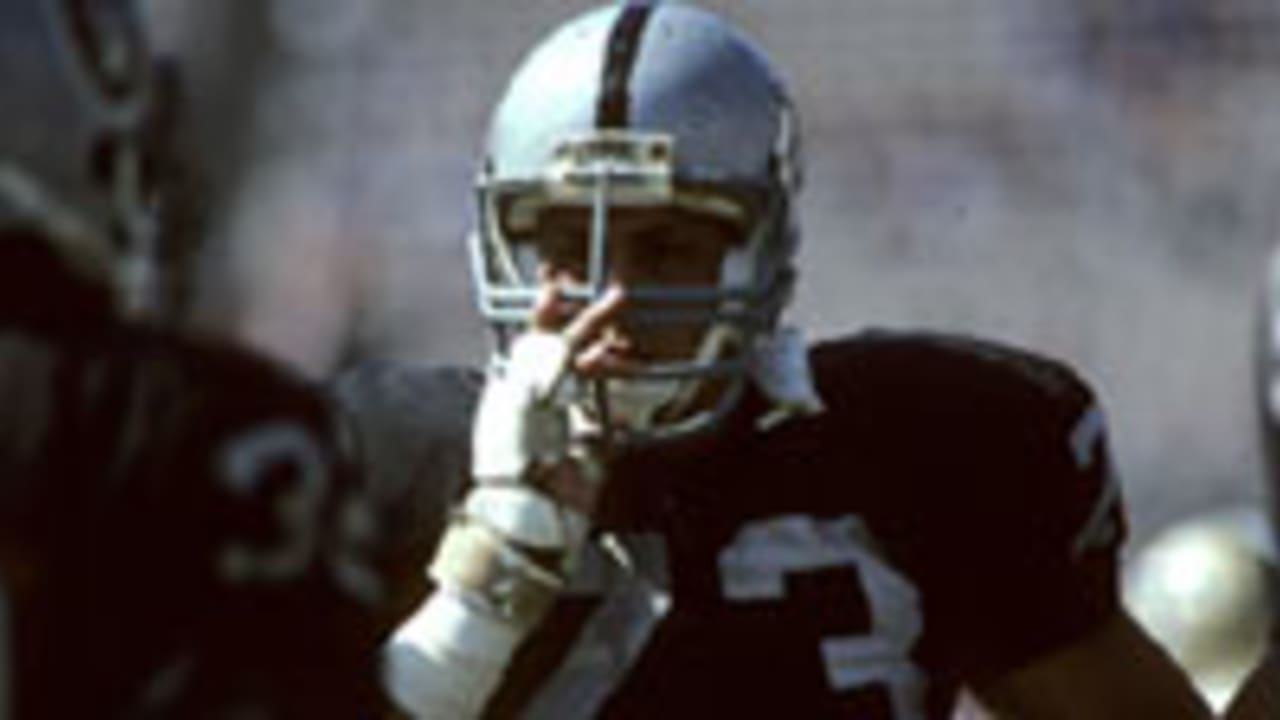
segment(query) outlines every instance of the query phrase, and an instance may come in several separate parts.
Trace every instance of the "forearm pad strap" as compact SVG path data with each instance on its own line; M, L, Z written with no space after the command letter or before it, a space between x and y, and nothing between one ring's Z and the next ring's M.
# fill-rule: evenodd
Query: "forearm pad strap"
M431 578L460 592L477 596L499 616L521 628L531 627L543 617L564 587L564 579L555 571L533 559L531 552L480 521L459 513L454 518L444 536L428 572Z

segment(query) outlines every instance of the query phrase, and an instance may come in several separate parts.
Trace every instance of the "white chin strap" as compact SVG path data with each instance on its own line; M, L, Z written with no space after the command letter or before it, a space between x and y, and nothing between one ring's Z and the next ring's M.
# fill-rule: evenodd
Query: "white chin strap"
M757 426L766 430L790 418L820 414L824 409L824 404L815 387L809 366L807 342L798 327L784 325L765 336L756 339L749 372L751 381L767 398L771 408L757 420ZM704 376L654 380L611 380L607 386L609 412L613 421L629 429L647 431L659 424L658 416L665 415L670 419L662 420L672 429L678 429L698 416L688 408L707 380ZM734 331L727 326L715 325L706 333L696 356L699 362L708 362L723 356L724 350L735 337Z
M659 413L668 407L675 405L677 398L688 393L685 387L694 383L689 379L672 378L656 380L644 380L622 379L608 381L606 387L609 417L612 422L630 430L648 430L652 428Z
M708 379L702 376L655 379L612 379L605 383L610 420L630 431L650 431L659 423L658 417L664 413L674 420L663 420L676 428L691 420L693 415L689 407ZM698 363L709 363L723 357L726 349L735 341L737 334L733 328L722 324L714 324L705 332L693 359Z
M752 358L751 377L755 385L769 401L771 409L756 420L758 428L766 430L791 418L815 415L824 411L824 405L815 385L809 365L809 349L803 334L796 326L782 325L768 335L757 339Z

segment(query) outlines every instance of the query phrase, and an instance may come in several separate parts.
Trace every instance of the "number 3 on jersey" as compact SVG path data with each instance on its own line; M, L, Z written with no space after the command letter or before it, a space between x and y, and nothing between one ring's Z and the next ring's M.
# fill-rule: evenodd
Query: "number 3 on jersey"
M223 448L218 471L227 488L236 496L253 500L274 491L274 502L271 506L279 539L269 544L237 541L228 544L219 559L223 577L232 582L282 582L301 575L315 556L325 495L327 491L328 468L319 448L305 429L293 423L280 422L258 426L237 436ZM278 470L285 480L278 490L267 488Z
M872 538L859 518L849 515L826 520L802 515L787 515L754 522L742 528L732 542L719 553L718 562L722 595L731 602L805 602L805 595L827 605L831 598L840 598L848 606L835 609L848 617L832 617L830 632L824 632L813 652L819 653L829 687L836 694L865 709L858 715L903 720L923 717L924 678L911 661L911 650L923 630L917 589L878 555ZM829 580L822 588L809 580Z

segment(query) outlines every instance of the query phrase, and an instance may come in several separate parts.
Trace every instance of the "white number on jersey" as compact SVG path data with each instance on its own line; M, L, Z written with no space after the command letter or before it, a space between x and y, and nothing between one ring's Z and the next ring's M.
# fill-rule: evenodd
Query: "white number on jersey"
M910 652L923 631L918 590L881 557L869 532L861 520L852 514L826 520L803 515L786 515L758 521L744 527L718 557L722 596L731 602L787 601L787 578L842 567L855 569L859 587L852 589L867 599L870 632L855 635L834 633L822 638L814 651L820 654L829 687L837 694L879 687L887 692L894 719L911 720L924 717L924 675L911 661Z
M292 470L292 482L282 489L274 505L280 540L272 545L262 546L244 542L233 542L225 548L220 558L222 576L232 582L276 582L285 581L303 574L316 553L323 502L327 491L328 468L323 456L312 437L305 429L293 423L282 421L261 425L237 436L224 447L220 460L220 477L234 494L251 498L262 492L273 469L285 466Z
M1104 482L1092 509L1082 524L1073 541L1073 551L1077 556L1095 548L1105 547L1113 542L1120 531L1116 510L1120 499L1120 489L1118 481L1111 467L1097 467L1105 461L1106 422L1101 408L1095 404L1090 406L1077 421L1071 432L1069 440L1077 469L1086 473L1097 471L1105 473Z

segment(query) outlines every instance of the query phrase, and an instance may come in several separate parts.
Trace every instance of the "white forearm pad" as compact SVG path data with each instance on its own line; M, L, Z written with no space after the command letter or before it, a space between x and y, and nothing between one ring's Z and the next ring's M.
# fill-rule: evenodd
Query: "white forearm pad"
M383 686L400 709L415 718L437 720L465 720L478 717L500 681L513 652L526 631L502 620L444 588L435 593L397 629L383 650Z
M475 477L486 480L517 480L536 462L555 462L564 454L568 439L568 424L566 408L554 402L553 397L568 365L569 351L567 343L559 335L542 332L529 332L517 338L510 349L507 362L489 377L481 394L472 429L472 472Z
M522 545L541 550L574 552L585 539L590 522L583 514L563 506L536 489L521 485L481 485L474 488L467 496L463 507L466 515L480 520L507 539Z
M558 423L555 409L538 404L532 388L516 384L506 380L491 378L481 395L472 427L472 472L475 477L487 480L518 480L538 457L541 448L536 446L543 436L537 431L546 425L550 428L548 432L554 433Z
M587 520L584 515L560 506L533 488L522 486L491 486L481 485L470 492L459 515L451 522L428 569L428 574L442 586L455 589L470 601L480 603L494 615L521 628L535 624L553 603L576 559L587 532Z

